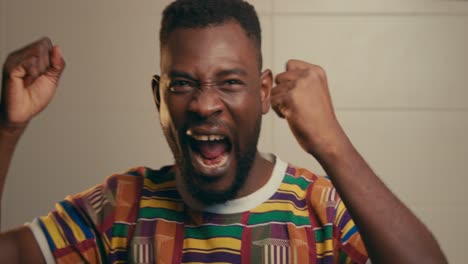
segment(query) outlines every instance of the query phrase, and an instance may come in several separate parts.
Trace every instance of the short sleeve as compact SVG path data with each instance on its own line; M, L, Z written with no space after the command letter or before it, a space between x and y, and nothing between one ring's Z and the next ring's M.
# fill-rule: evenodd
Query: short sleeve
M323 254L332 253L336 263L370 263L366 249L356 226L339 195L329 179L322 177L317 177L311 187L310 201L316 215L320 223L316 223L323 229L323 241L321 250Z
M129 173L110 176L105 182L77 195L67 197L62 201L57 203L55 209L46 216L37 218L35 225L40 227L46 239L53 257L57 263L111 263L118 259L126 258L118 250L127 248L138 210L138 205L142 180L141 174L128 172Z

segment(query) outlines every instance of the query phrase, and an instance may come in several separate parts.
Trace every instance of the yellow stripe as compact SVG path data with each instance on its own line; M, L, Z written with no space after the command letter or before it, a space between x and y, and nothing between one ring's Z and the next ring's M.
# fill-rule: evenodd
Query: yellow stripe
M205 264L207 263L201 262L185 262L183 263L190 264ZM218 264L232 264L229 262L215 262Z
M58 229L57 228L58 224L55 224L51 217L54 217L49 215L50 216L41 218L42 223L43 223L52 239L54 243L56 248L61 249L66 247L66 244L65 244L63 232L62 232Z
M346 208L343 202L341 201L339 201L337 207L337 215L335 219L335 223L339 223L341 219L342 218Z
M332 239L328 239L320 243L316 243L316 247L317 253L318 254L324 255L324 252L331 251L333 251L333 244ZM327 254L326 252L325 255Z
M107 254L108 252L109 254L109 252L111 249L110 250L109 245L111 245L111 244L106 233L105 232L102 236L102 238L104 241L104 243L103 244Z
M144 182L144 187L151 190L158 190L173 187L175 188L176 186L176 184L174 180L172 181L165 182L157 184L153 182L148 179L145 179Z
M77 241L82 241L86 240L86 238L84 234L80 228L71 218L68 214L63 208L62 206L57 206L57 211L61 218L65 221L68 226L72 231L73 234Z
M302 207L297 207L294 203L294 202L287 200L277 200L271 199L266 202L267 203L278 203L289 204L298 210L302 211L304 210L308 210L307 207L307 205L305 205Z
M278 191L278 193L287 194L293 195L299 200L303 199L305 197L299 197L297 193L295 193L292 191L290 191L278 189L277 193Z
M175 202L163 200L147 199L142 199L140 202L140 207L144 207L161 208L178 211L182 211L184 210L183 205L181 202Z
M342 236L345 236L349 231L353 226L354 228L354 222L351 220L349 221L348 222L343 229Z
M305 197L306 193L306 190L302 190L298 185L286 183L282 183L280 186L279 190L285 190L291 192L293 192L298 198Z
M190 238L184 239L184 248L195 248L203 250L210 250L215 249L221 246L224 247L228 247L233 249L234 250L240 250L241 246L241 241L238 239L233 238L221 237L222 238L200 239L196 239Z
M206 254L210 253L223 252L240 255L240 251L233 250L227 249L217 249L206 251L201 250L197 249L187 249L183 251L185 252L184 253L190 252L195 253L202 253Z
M333 255L335 253L332 251L328 251L322 254L317 255L318 258L324 258L324 257Z
M275 203L264 203L252 210L251 211L251 212L256 213L262 213L274 211L286 211L291 212L295 215L297 216L308 217L308 214L309 215L307 210L302 210L298 208L296 208L294 204L290 203L286 203L282 202L282 203L277 202Z
M126 247L126 243L127 239L124 237L112 237L112 239L111 244L113 248L120 247Z

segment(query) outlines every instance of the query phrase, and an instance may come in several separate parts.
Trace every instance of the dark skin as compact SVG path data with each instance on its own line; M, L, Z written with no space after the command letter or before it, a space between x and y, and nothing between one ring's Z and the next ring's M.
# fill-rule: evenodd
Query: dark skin
M287 61L286 71L275 76L276 87L272 88L271 71L259 73L253 43L236 23L230 22L215 27L191 30L178 30L170 37L179 44L173 43L177 48L164 49L161 63L162 71L160 91L154 86L155 98L160 97L157 101L162 126L176 150L182 140L179 132L192 117L217 118L227 125L218 130L238 143L236 147L242 150L248 144L247 139L252 131L248 129L243 133L239 126L254 124L254 119L267 111L270 101L276 113L287 121L296 138L305 151L317 159L326 171L346 205L360 232L373 263L448 263L430 232L388 189L375 174L353 146L336 119L331 101L325 72L318 66L296 60ZM11 55L4 69L6 81L3 87L6 95L2 102L2 119L0 125L0 168L7 168L17 141L30 119L44 108L52 97L49 91L54 91L64 65L59 48L38 49L37 45L45 45L42 41ZM241 100L222 96L215 86L206 85L196 94L180 96L169 95L167 91L169 72L174 69L188 73L194 78L206 84L221 79L218 73L231 68L243 68L247 73L246 78L249 89L239 92ZM43 263L40 251L28 228L22 227L0 235L0 261L7 263ZM250 175L246 183L238 192L237 197L248 195L263 185L269 179L272 164L256 155ZM223 190L232 183L236 161L232 157L228 167L219 170L199 169L205 172L205 181L211 184L208 188ZM36 60L29 55L48 62L31 67L30 60ZM0 171L1 187L5 181L6 169ZM189 45L198 46L196 53Z
M192 171L201 176L195 178L194 183L204 190L213 190L221 192L228 189L236 179L236 169L239 162L233 152L245 152L248 147L255 146L259 131L254 129L263 114L269 111L269 97L272 84L272 74L268 69L260 74L257 60L251 60L257 56L254 44L237 24L229 23L222 27L211 27L203 29L177 29L171 34L167 44L162 50L160 84L154 86L155 98L161 98L157 103L160 114L161 125L175 155L182 155L183 143L187 143L186 132L189 128L193 134L206 135L214 134L226 136L231 144L228 160L224 166L207 167L197 161L190 147L188 160L193 163ZM237 193L237 198L250 194L266 183L274 165L267 161L254 148L255 156L252 168L246 181ZM179 173L177 180L184 185L185 181L180 177L193 177Z
M3 193L3 188L12 156L17 143L31 119L42 111L50 102L54 94L65 65L59 46L54 46L49 38L43 38L24 47L10 54L5 63L3 69L2 98L0 106L0 199ZM42 254L29 228L23 226L0 234L0 262L7 263L45 263Z

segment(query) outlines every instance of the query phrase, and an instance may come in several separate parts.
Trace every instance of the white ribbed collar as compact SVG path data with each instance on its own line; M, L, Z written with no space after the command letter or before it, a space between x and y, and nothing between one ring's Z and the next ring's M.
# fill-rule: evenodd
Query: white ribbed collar
M177 187L185 203L192 209L199 211L221 214L232 214L239 213L251 210L270 198L278 189L284 177L288 164L271 154L262 153L261 155L265 158L275 163L272 174L267 183L255 192L243 197L229 201L223 204L205 205L195 200L185 189L181 187L178 180L177 182Z

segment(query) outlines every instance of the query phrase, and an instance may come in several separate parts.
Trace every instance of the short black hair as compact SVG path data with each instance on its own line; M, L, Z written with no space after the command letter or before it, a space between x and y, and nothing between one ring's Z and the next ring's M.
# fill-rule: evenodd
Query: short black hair
M262 68L261 38L261 31L260 24L257 13L252 5L242 0L176 0L166 7L163 13L160 32L160 45L161 49L166 45L171 32L178 28L203 28L213 26L221 25L227 22L234 21L240 25L246 33L249 38L253 40L257 50L258 64L260 71Z

